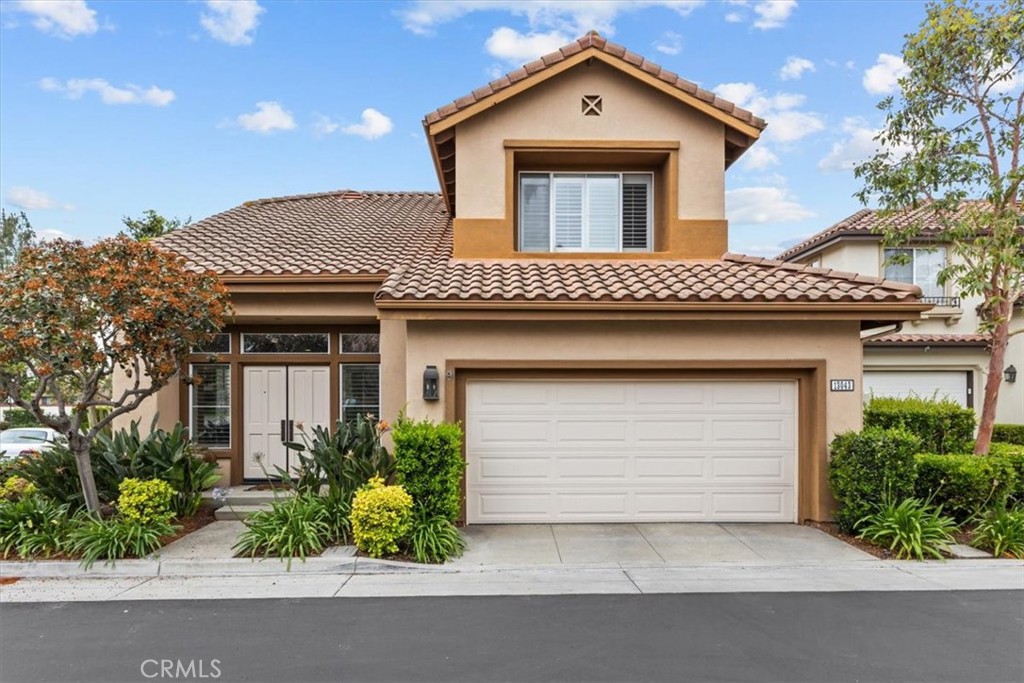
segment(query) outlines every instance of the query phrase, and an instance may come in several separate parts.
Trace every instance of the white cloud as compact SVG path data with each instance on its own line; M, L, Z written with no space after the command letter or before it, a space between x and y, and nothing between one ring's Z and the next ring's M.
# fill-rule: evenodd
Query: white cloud
M103 78L81 79L70 79L63 83L50 77L39 80L39 87L44 91L61 93L68 99L80 99L89 91L97 93L104 104L113 105L136 104L162 107L171 103L175 98L175 92L154 86L144 88L131 84L120 87L114 86Z
M666 31L659 40L654 43L655 50L668 55L678 55L682 49L682 36L676 32L670 31Z
M780 161L776 154L768 147L762 143L754 146L741 157L741 162L746 170L761 170L778 165Z
M1000 95L1021 90L1024 86L1024 71L1018 69L1008 74L1004 78L993 84L990 92L996 95Z
M744 17L741 13L733 11L726 14L725 17L725 21L731 23L738 23L742 22Z
M753 9L758 18L754 22L754 26L760 29L765 30L773 29L783 27L790 14L796 9L797 4L796 0L764 0L754 4Z
M11 205L22 210L43 210L57 208L70 211L75 208L69 204L61 204L57 202L44 192L25 186L16 186L10 188L6 195L6 202Z
M727 83L719 85L712 90L723 98L767 120L769 124L764 136L782 143L792 142L824 129L824 122L818 114L797 109L805 103L805 96L798 94L780 92L770 96L753 84L754 83Z
M799 80L805 72L813 72L816 70L814 62L805 58L790 56L786 61L783 67L780 69L779 76L782 80Z
M367 140L372 140L377 139L389 133L393 130L393 124L390 118L374 108L368 108L363 110L361 117L361 123L348 125L340 129L345 133L362 137Z
M261 101L256 104L256 111L251 113L243 114L237 117L236 123L244 129L250 131L265 134L280 130L289 130L294 129L296 125L291 113L287 111L276 101Z
M505 27L495 29L484 45L490 55L509 63L520 64L534 60L541 56L555 51L562 46L570 42L573 38L556 30L547 33L533 32L522 34L511 28Z
M75 238L70 234L58 229L48 228L42 228L34 231L37 239L43 242L50 242L56 240L74 240Z
M737 225L748 224L757 224L798 221L813 217L814 213L799 203L786 189L777 187L746 187L726 191L727 216L730 222Z
M900 56L882 53L878 56L876 64L865 71L862 81L865 90L871 94L880 95L894 93L898 87L898 79L908 74L909 69Z
M592 29L609 36L614 34L615 28L614 23L619 15L654 7L669 8L681 16L686 16L705 3L705 0L493 0L485 3L474 0L418 0L397 13L406 29L421 35L431 35L441 25L455 20L470 13L484 11L500 11L527 18L531 31L541 30L556 30L577 37Z
M861 117L849 117L844 120L842 128L847 137L833 144L831 151L818 162L818 169L827 173L853 170L856 165L867 160L882 150L884 146L874 139L880 131L870 125ZM908 146L890 148L895 155L902 156L911 151Z
M340 124L334 121L330 118L320 113L314 113L313 117L314 119L312 126L313 133L315 137L324 137L332 134L340 128Z
M206 11L200 14L200 24L211 37L226 44L236 46L252 44L254 38L253 34L259 25L260 17L266 10L254 0L206 0Z
M88 35L96 33L99 27L96 17L96 11L89 8L84 0L20 0L14 10L33 16L32 25L40 31L67 39L80 35Z

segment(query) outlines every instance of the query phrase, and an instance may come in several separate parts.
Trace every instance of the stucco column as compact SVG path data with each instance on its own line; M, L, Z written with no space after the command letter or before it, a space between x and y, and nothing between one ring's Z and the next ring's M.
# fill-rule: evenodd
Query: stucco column
M406 364L407 342L407 325L405 320L384 319L380 321L380 371L381 393L381 418L393 423L406 404Z

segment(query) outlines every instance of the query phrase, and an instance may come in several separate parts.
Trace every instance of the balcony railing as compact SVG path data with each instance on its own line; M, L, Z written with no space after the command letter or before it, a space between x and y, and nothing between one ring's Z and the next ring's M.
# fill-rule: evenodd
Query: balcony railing
M922 303L932 304L938 307L960 308L961 304L961 300L960 297L953 297L941 296L937 297L933 296L925 296L920 298Z

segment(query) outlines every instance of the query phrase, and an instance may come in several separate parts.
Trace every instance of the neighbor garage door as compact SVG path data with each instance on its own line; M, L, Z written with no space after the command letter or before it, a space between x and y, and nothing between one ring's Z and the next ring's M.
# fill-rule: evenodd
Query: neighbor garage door
M962 371L864 371L864 401L869 400L871 396L906 397L914 395L925 398L950 399L965 407L969 406L968 389L971 373Z
M466 388L467 478L467 518L469 523L684 521L795 521L796 437L796 382L781 381L469 381Z

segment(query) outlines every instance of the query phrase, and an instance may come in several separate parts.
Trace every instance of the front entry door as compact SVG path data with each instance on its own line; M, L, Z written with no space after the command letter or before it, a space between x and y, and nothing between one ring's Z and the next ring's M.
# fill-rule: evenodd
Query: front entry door
M243 476L249 480L279 477L278 468L286 470L295 465L295 454L284 446L285 441L293 439L301 442L301 432L310 433L315 426L326 426L329 422L329 368L325 366L246 366L244 373L244 424L245 428L244 453L245 462Z

